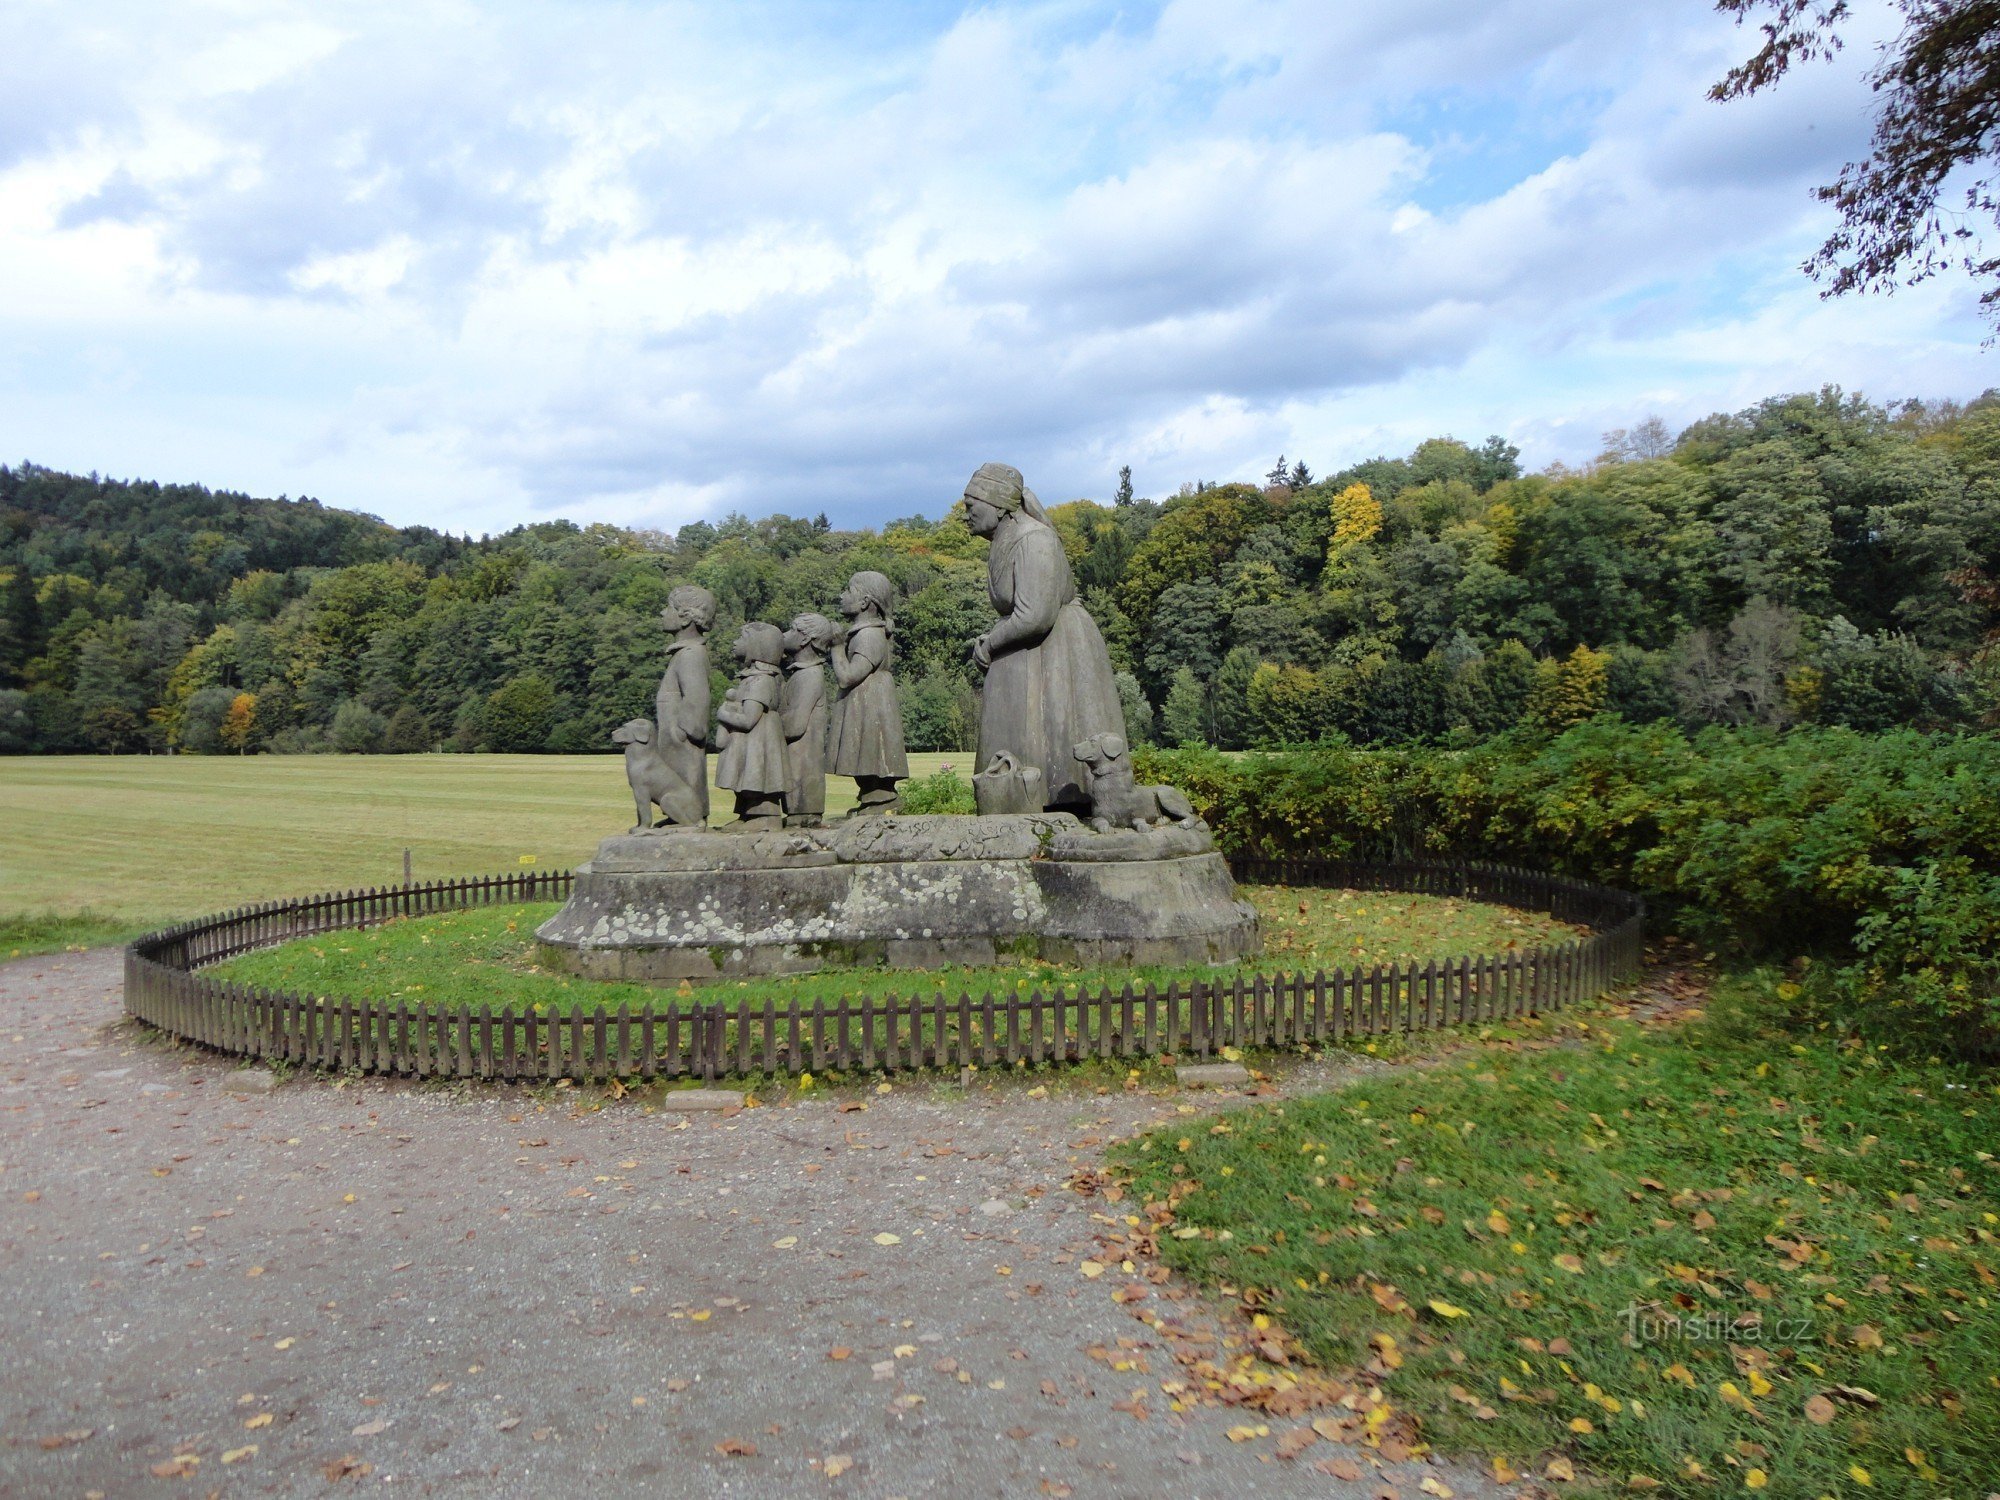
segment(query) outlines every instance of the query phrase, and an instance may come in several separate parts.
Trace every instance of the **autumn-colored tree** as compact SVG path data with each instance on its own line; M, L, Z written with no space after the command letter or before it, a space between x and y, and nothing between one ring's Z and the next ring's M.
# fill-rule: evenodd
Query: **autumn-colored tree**
M240 755L246 752L256 725L256 696L248 692L239 692L234 697L220 723L218 734L222 744Z
M1532 720L1549 728L1565 728L1588 719L1605 710L1609 699L1610 653L1579 644L1567 657L1545 659L1537 663L1534 686L1529 695L1527 713Z

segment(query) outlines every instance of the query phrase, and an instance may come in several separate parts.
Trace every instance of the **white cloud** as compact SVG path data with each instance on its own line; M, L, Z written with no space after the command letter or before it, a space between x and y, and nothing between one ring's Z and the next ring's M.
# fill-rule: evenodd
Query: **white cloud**
M33 112L0 104L0 450L66 466L296 493L477 532L548 513L669 525L729 508L819 510L859 521L941 507L977 461L1009 457L1050 497L1107 492L1121 462L1156 494L1186 479L1257 476L1280 449L1323 470L1442 431L1508 433L1534 461L1588 456L1600 430L1654 410L1674 420L1831 379L1882 396L1973 393L1986 383L1977 317L1961 288L1823 307L1794 269L1828 224L1809 192L1866 140L1862 63L1804 73L1773 96L1720 108L1702 93L1750 40L1679 0L1508 0L1470 12L1453 0L1266 0L1224 8L1183 0L1134 14L1079 4L996 6L891 29L871 7L559 8L430 0L343 4L70 7L26 1L0 25L0 99L32 97Z

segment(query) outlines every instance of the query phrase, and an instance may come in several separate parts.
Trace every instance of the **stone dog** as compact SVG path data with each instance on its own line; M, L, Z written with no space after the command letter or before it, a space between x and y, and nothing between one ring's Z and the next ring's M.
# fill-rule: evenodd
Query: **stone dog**
M1113 733L1101 733L1073 746L1073 756L1085 766L1087 787L1091 798L1091 825L1100 832L1129 827L1142 831L1172 822L1190 828L1198 822L1186 794L1169 785L1137 786L1125 739Z
M613 731L612 741L625 747L625 763L628 780L635 799L637 822L631 832L646 832L653 826L652 807L657 803L663 815L670 820L687 817L688 790L679 776L661 756L655 746L656 726L650 719L634 718Z

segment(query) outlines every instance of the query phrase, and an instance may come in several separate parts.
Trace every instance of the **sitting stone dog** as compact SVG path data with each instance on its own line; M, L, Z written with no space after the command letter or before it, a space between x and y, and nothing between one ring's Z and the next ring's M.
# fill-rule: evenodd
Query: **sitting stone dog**
M612 735L613 742L625 746L625 763L629 783L634 796L637 818L633 833L648 832L653 826L652 808L657 804L668 826L699 824L702 820L688 787L672 766L658 752L655 745L656 726L650 719L636 718L623 723Z
M1073 746L1073 754L1084 766L1092 804L1091 825L1099 832L1128 827L1141 831L1171 823L1190 828L1199 825L1186 794L1171 785L1137 786L1125 739L1114 733L1101 733Z

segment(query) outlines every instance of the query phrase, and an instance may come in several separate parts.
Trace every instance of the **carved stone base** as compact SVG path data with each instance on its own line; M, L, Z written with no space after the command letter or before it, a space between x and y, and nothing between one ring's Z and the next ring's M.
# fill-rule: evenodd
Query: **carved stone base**
M1255 953L1259 942L1254 908L1237 899L1227 866L1204 827L1095 833L1066 813L997 816L921 815L850 820L827 827L736 833L682 828L611 837L578 872L565 908L537 929L546 961L586 977L666 983L851 967L923 968L1035 958L1079 964L1225 962Z

